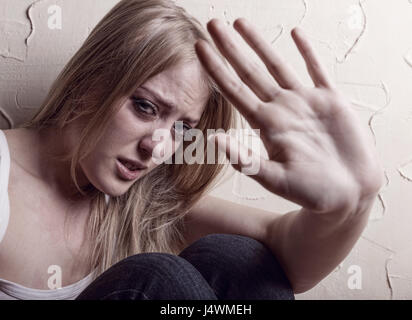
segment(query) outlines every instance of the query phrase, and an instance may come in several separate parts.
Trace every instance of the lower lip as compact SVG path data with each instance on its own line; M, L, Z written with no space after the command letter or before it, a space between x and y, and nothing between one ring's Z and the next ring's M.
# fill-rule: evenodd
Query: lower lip
M139 176L142 169L139 169L135 171L132 171L130 170L126 167L118 160L116 160L117 168L117 170L120 176L124 179L130 181L135 179Z

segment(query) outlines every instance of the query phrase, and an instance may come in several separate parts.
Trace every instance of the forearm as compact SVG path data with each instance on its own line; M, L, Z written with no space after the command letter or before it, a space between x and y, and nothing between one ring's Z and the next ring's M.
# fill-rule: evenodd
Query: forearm
M290 281L295 293L301 293L310 289L336 268L349 253L359 238L367 223L370 210L374 201L374 197L360 203L354 212L342 212L318 214L303 209L291 212L275 219L268 230L267 243L282 265Z

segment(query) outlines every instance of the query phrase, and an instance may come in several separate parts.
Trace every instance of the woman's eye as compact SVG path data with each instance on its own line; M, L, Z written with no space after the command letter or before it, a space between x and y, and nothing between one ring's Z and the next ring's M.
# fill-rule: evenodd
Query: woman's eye
M180 135L184 135L186 131L190 130L191 128L192 130L192 127L188 125L183 123L184 124L180 123L177 123L174 125L174 129L176 133Z
M155 107L153 105L142 99L134 98L132 98L134 106L138 109L138 111L148 115L151 115L155 116L157 114L156 111Z

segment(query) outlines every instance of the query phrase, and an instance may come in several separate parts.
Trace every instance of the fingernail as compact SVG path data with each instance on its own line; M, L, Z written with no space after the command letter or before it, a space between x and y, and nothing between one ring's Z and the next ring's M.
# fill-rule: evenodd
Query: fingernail
M302 28L300 27L295 27L294 29L294 33L299 36L304 36L304 32Z
M227 26L223 21L219 19L215 19L215 27L220 28L218 29L224 28L228 27Z
M239 17L241 18L237 18L235 22L237 24L239 23L245 25L243 26L247 26L249 25L249 21L244 17Z

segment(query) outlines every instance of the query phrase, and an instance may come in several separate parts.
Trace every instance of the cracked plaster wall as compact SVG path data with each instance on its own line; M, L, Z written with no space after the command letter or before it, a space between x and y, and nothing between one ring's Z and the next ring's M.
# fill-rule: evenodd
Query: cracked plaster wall
M254 0L176 0L203 23L214 17L221 18L229 24L237 17L245 16L257 25L276 50L285 55L306 83L310 84L302 62L288 34L294 26L301 25L311 38L324 63L340 88L351 100L355 109L371 133L385 168L387 182L376 201L372 211L369 224L353 250L340 266L315 288L304 294L298 295L296 299L412 299L412 217L410 213L412 208L412 182L412 50L412 0ZM31 116L44 98L51 83L63 66L78 48L98 21L118 0L0 0L0 128L4 129L14 127ZM293 204L269 193L252 180L235 173L231 178L220 185L213 193L218 196L237 202L279 212L285 212L298 208ZM62 8L62 29L48 29L48 7L56 5ZM362 273L362 289L349 289L349 268L354 265L359 266Z

